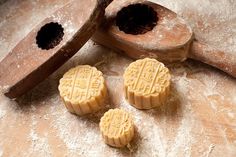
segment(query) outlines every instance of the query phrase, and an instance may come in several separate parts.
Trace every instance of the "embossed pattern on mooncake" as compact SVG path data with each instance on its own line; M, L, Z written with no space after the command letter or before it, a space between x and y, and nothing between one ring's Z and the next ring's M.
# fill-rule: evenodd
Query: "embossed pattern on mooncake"
M121 109L109 109L111 110L107 111L101 119L99 126L100 126L100 130L104 139L106 144L116 147L123 147L129 143L132 139L134 135L134 126L133 121L131 115L127 112Z
M141 59L131 63L125 71L124 76L124 80L125 96L129 103L139 109L148 109L156 107L164 103L168 96L170 92L170 81L171 77L168 68L165 67L163 63L159 62L155 59L145 58L146 59Z
M71 69L66 73L65 73L63 77L60 81L59 89L60 95L64 101L65 105L70 112L75 113L79 115L81 115L93 112L99 110L105 98L106 94L106 88L104 79L101 72L99 71L94 67L92 67L88 65L81 65Z

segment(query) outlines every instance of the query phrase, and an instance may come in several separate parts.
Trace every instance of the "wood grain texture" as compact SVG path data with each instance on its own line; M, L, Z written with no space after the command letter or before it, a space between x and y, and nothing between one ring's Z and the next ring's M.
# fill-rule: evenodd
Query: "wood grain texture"
M46 156L84 156L89 157L98 156L102 157L109 156L125 157L134 156L145 156L174 157L178 156L207 157L236 157L236 102L235 98L236 88L236 80L221 71L196 61L191 60L181 63L167 65L172 75L172 86L170 99L166 105L155 110L145 111L140 111L129 105L124 98L122 78L124 70L133 60L104 48L89 41L76 55L52 75L24 96L14 101L0 96L0 156L32 156L37 157ZM109 93L109 104L107 101L104 111L84 118L75 116L66 111L57 89L59 80L67 70L80 64L87 64L94 65L104 73ZM200 0L196 1L182 0L177 1L169 0L154 0L180 14L191 24L198 40L217 46L223 50L234 48L234 44L221 43L234 34L232 27L234 14L229 12L235 7L231 0L217 0L212 3L208 0ZM47 0L38 1L24 0L9 0L0 5L0 55L2 59L5 55L44 18L70 1L64 0L51 0L49 4ZM136 125L134 138L129 148L115 149L105 145L99 131L99 120L105 111L114 107L122 108L133 114L134 124ZM209 19L215 20L213 25L207 25ZM199 25L203 23L207 22L203 31ZM221 18L216 18L227 14L227 19ZM213 36L210 32L216 32ZM218 28L222 33L217 32Z
M120 1L113 1L106 9L105 19L103 23L96 33L94 34L92 39L96 42L100 44L120 51L135 59L150 57L158 59L160 61L169 62L180 61L184 61L187 57L188 50L193 37L193 33L191 29L183 19L175 13L166 8L154 3L146 1L140 0L122 0ZM137 3L146 5L152 7L157 14L157 24L152 30L147 32L144 34L132 35L134 34L128 34L120 30L116 23L116 16L119 11L123 8L133 4L137 4Z
M6 95L11 98L15 98L22 95L42 81L53 72L63 64L77 52L87 41L92 35L95 31L102 19L104 14L104 10L106 6L109 1L85 0L79 2L75 0L67 4L51 15L44 20L39 24L24 38L19 42L16 46L0 63L0 86L4 86ZM53 48L48 50L42 49L37 44L36 37L39 32L40 28L51 22L57 23L64 27L64 33L63 40L57 45Z
M193 59L198 60L222 70L223 71L236 78L236 56L223 51L217 50L213 48L208 45L201 43L197 41L194 41L191 46L190 51L188 56Z
M120 51L135 59L139 58L150 57L158 59L160 61L164 62L183 61L189 57L193 59L198 60L217 68L229 74L234 77L236 77L236 65L235 67L236 56L227 52L227 51L218 50L205 43L201 43L196 40L192 43L193 35L192 29L190 27L182 18L172 11L162 6L147 1L139 0L123 0L112 2L106 10L106 20L101 26L98 30L93 37L94 41L107 47L115 49ZM157 19L157 24L152 30L147 32L144 34L129 34L120 29L116 21L118 14L117 14L121 9L134 4L144 4L153 8L157 13L158 21ZM200 21L199 22L199 29L204 29ZM208 25L212 25L212 21L211 18L208 22Z

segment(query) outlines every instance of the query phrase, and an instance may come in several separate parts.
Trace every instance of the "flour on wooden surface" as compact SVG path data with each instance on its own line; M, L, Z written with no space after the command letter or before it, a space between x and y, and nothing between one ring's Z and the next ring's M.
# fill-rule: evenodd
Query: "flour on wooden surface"
M27 150L25 156L29 156L29 157L33 154L37 153L39 157L40 156L50 157L52 156L49 144L48 145L48 141L47 137L39 137L37 133L35 132L35 128L31 128L31 130L29 136L29 140L31 140L31 144L28 151Z
M231 54L236 55L236 9L235 11L236 5L235 1L223 0L208 1L202 0L192 1L186 0L182 0L175 3L171 0L150 0L156 2L174 11L178 14L182 16L191 26L195 34L196 38L204 43L206 43L213 47L213 48L221 50Z
M10 152L17 156L24 154L26 156L54 156L55 149L61 153L60 156L111 156L117 157L122 156L151 156L168 157L183 156L190 157L194 152L198 156L235 156L236 144L236 139L231 138L230 134L235 135L235 126L230 126L225 127L221 121L224 120L225 124L231 124L235 121L236 89L230 88L235 86L235 81L228 77L209 67L196 62L180 63L170 67L172 74L173 90L171 98L166 105L155 110L145 111L138 110L128 104L124 98L122 91L122 75L125 68L132 60L120 56L90 42L89 41L79 53L49 78L20 100L19 104L2 96L0 98L0 143L0 156ZM215 1L213 2L200 0L196 1L181 0L175 2L171 0L154 0L175 11L186 19L193 28L198 39L204 41L217 47L235 53L235 32L234 24L230 24L235 18L234 10L224 8L235 8L235 3L232 1ZM79 64L88 64L95 65L103 72L107 82L111 99L108 102L104 111L85 117L79 117L69 113L65 108L58 94L57 90L58 80L66 70ZM98 125L100 117L109 108L117 107L125 109L133 114L136 127L136 133L134 141L131 142L128 148L118 149L111 148L104 143L100 134ZM22 28L14 36L11 43L7 42L11 37L11 33L5 28L4 34L0 36L0 58L16 45L15 44L30 31L33 25L45 17L43 12L38 15L32 14L31 20L24 20L20 21L11 17L11 21L18 21L18 25L11 27ZM14 1L9 1L4 7L0 7L0 14L2 8L10 9L9 16L14 13ZM202 106L209 110L210 121L197 109ZM19 148L10 149L6 146L16 145L16 141L20 143ZM0 27L10 22L1 17ZM18 130L26 141L17 141L18 137ZM199 18L204 19L205 23L198 23L194 21ZM65 27L70 27L69 31L74 32L69 21ZM188 8L194 12L190 20ZM210 25L205 21L212 19L214 25ZM37 3L29 2L36 7ZM55 9L63 5L61 2ZM215 104L208 104L210 100ZM226 115L223 120L221 114ZM233 132L226 132L232 128ZM210 132L213 127L215 132ZM200 24L203 29L199 29ZM2 54L2 50L7 51ZM50 13L49 9L45 12ZM39 8L33 11L39 11ZM229 27L222 27L225 25ZM214 124L208 123L215 122Z

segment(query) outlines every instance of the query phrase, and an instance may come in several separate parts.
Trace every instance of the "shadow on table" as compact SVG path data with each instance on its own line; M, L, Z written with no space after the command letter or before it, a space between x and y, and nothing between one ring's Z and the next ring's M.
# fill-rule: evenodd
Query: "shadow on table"
M182 116L182 107L179 94L175 87L173 83L171 85L171 93L169 97L169 98L166 103L154 109L148 110L143 110L143 111L145 114L153 116L156 120L160 119L164 117L169 118L173 118L177 116Z

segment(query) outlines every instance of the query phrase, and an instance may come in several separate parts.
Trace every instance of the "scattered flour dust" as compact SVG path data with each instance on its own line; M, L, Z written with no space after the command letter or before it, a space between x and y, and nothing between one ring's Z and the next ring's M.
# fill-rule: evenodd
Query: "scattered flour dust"
M78 117L69 113L68 111L64 110L64 106L62 106L63 108L58 109L58 105L57 107L53 106L52 108L51 106L51 111L56 113L55 115L54 113L55 119L55 120L52 125L58 130L58 136L63 140L66 145L68 150L69 150L70 155L88 156L88 157L96 155L97 156L101 155L102 156L104 155L104 151L103 149L107 146L100 144L103 143L103 142L100 136L97 123L94 123L85 119L81 119ZM114 153L112 156L115 155Z
M6 113L6 111L4 110L0 110L0 119L4 117Z
M0 148L0 157L4 156L3 155L3 151L1 147Z
M2 128L0 130L0 157L2 157L4 154L4 148L3 150L4 142L4 135L5 133L4 126L6 126L10 124L5 124L5 119L9 114L11 112L16 108L15 103L13 104L11 104L11 101L7 98L1 94L1 91L0 94L0 126L2 126Z
M30 132L28 138L28 139L31 143L31 144L27 152L28 153L24 155L27 156L34 156L36 153L39 156L51 157L51 152L50 147L48 143L48 138L46 137L41 137L37 134L36 130L37 124L38 123L36 119L35 115L32 115L31 117L31 121ZM32 104L31 106L31 112L35 112L36 110L36 109Z
M207 153L207 156L205 157L209 157L215 146L216 145L211 144L209 147L209 149Z
M29 150L25 156L29 156L29 157L33 155L31 154L36 154L36 152L38 156L42 156L49 157L53 156L51 154L50 146L49 146L47 137L38 137L40 136L36 133L34 128L31 128L31 130L29 136L29 140L31 141L31 145L29 149Z
M175 2L171 0L150 0L160 4L174 11L185 19L189 23L192 28L197 39L202 42L208 44L214 48L236 55L236 9L236 4L234 0L217 0L213 1L199 0L195 1L185 0L180 0Z
M173 138L167 140L166 133L166 127L171 127L172 120L163 112L157 113L150 111L144 112L136 109L128 104L123 98L112 105L123 108L133 113L135 124L137 128L137 133L135 141L131 142L129 149L114 149L104 144L100 134L98 125L101 114L89 117L80 117L73 115L66 111L58 95L49 99L47 103L51 105L49 109L49 116L44 119L52 119L51 125L56 131L56 135L65 143L66 147L69 151L68 156L82 156L91 157L95 156L99 157L108 156L116 157L121 156L135 156L140 157L144 156L151 157L155 156L162 157L174 157L180 155L177 153L182 152L181 156L191 157L192 145L197 142L192 132L197 127L202 125L194 121L194 115L191 111L191 104L186 104L190 82L186 75L185 70L182 76L174 77L173 81L177 91L181 91L180 100L185 102L180 115L177 116L175 122L178 124L177 127L173 127L173 132L175 131ZM198 39L213 45L220 49L224 49L232 53L235 52L236 47L236 31L235 23L229 23L235 19L236 3L231 0L222 0L210 1L200 0L196 1L182 0L174 2L173 0L151 0L161 4L173 10L185 18L193 29ZM50 147L47 135L43 136L37 132L36 126L38 125L36 114L38 108L31 106L30 112L32 112L30 130L28 136L30 143L29 148L24 156L32 156L32 154L37 154L37 156L52 156ZM16 104L9 105L9 100L0 96L0 122L15 110ZM7 43L5 39L9 34L9 30L0 40L5 44L0 46L2 50L4 49L9 50L26 34L30 31L30 26L28 28L19 33L12 43ZM214 81L206 81L212 83L208 86L211 87L203 93L207 96L215 95L214 90L216 85ZM209 149L203 150L204 154L210 156L215 147L206 139L202 142L209 145ZM122 81L120 77L107 77L113 86L119 86ZM69 27L69 34L74 31L69 21L65 27ZM1 147L2 143L0 140L0 157L5 153ZM116 95L120 91L113 87L112 92ZM210 26L207 22L210 18L213 22ZM200 18L204 20L203 22L194 21ZM229 117L234 117L233 113L229 112ZM191 16L189 16L190 10L195 13ZM37 20L42 19L42 14ZM0 52L0 58L4 55ZM27 21L26 25L32 22ZM3 137L1 130L0 132L1 137ZM198 150L202 150L201 145ZM17 119L18 115L14 113ZM0 24L4 24L5 20ZM228 27L222 27L226 25ZM191 19L186 17L191 17Z
M11 109L11 107L16 108L14 106L10 105L9 106L10 100L1 94L1 90L0 93L0 122L2 118L3 119L7 114L9 109Z
M51 155L47 137L41 137L37 134L36 129L38 122L36 116L35 117L34 113L36 110L35 106L31 105L30 112L31 118L30 131L26 140L31 144L28 149L21 152L23 153L19 155L30 156L35 156L36 153L39 157L40 156L50 157ZM17 118L18 119L22 118L22 112L19 108L18 104L14 101L7 98L1 94L0 95L0 125L4 128L8 129L8 127L14 127L11 125L14 120L15 122ZM6 141L2 140L0 142L0 157L4 154L4 150L1 147ZM7 135L6 134L5 132L0 131L0 137L3 138ZM7 118L8 120L8 124L6 123L2 123L6 121ZM23 124L26 122L22 121L21 123ZM16 131L18 130L14 130L14 132ZM14 145L14 140L13 143Z
M191 155L191 144L195 142L190 133L192 129L194 124L191 117L187 118L180 119L180 125L177 129L177 133L174 139L171 143L165 139L165 130L159 126L156 119L152 115L136 109L128 104L123 97L120 103L120 108L124 108L133 114L135 123L136 129L138 136L134 142L131 142L129 150L123 150L124 152L115 149L111 149L109 146L105 145L100 134L97 120L91 120L91 117L86 118L82 118L71 114L65 110L62 103L60 107L56 106L52 106L50 112L53 112L54 121L52 123L53 127L57 129L58 136L63 140L69 150L71 154L89 157L98 156L102 157L107 156L104 154L109 154L109 156L129 156L131 155L139 157L146 156L175 157L180 150L183 150L183 155L187 157ZM60 97L53 99L56 101ZM113 76L113 80L112 84L115 83ZM120 81L119 77L116 81ZM184 114L188 114L186 110Z

